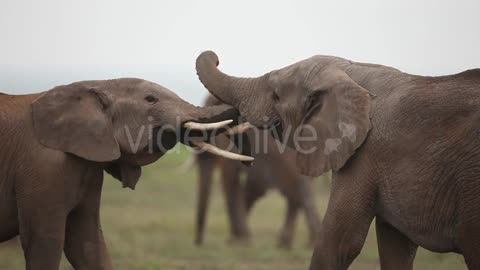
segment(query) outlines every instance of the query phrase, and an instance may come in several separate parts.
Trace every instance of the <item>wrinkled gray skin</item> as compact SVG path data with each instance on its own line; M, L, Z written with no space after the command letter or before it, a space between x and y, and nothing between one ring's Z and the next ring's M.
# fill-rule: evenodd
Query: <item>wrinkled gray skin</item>
M122 182L124 186L134 188L141 174L141 166L154 162L177 143L173 132L159 133L158 128L177 124L175 118L179 117L180 124L192 120L200 122L218 121L238 117L237 111L226 105L206 108L197 108L184 101L167 89L154 83L138 79L119 79L104 81L85 81L57 87L45 93L19 96L0 95L0 242L8 240L19 234L24 252L27 270L58 269L63 249L72 266L78 270L98 270L113 269L102 234L99 215L100 199L104 169ZM148 151L151 137L160 138L165 148L153 147L153 152ZM134 143L138 141L138 152L129 142L126 126ZM150 125L155 131L146 132ZM189 130L178 129L179 133ZM140 133L144 125L145 132Z
M295 225L299 211L304 211L308 231L310 235L309 245L313 243L320 218L315 203L314 193L312 189L312 178L297 174L295 166L295 151L286 147L285 152L280 152L274 139L269 136L268 131L251 130L246 132L253 149L252 156L256 159L252 166L248 167L236 161L230 160L205 152L197 153L196 158L199 174L195 243L199 246L203 243L206 219L214 169L219 168L221 181L230 228L230 236L229 243L243 243L248 242L251 236L247 221L247 217L256 202L270 190L276 189L284 196L286 203L286 210L284 223L279 235L278 242L278 247L290 249L293 241ZM226 149L232 144L233 139L221 134L211 141L221 148ZM210 95L207 100L205 106L211 106L223 104ZM245 174L246 180L241 182L241 176Z
M480 139L480 69L470 70L454 75L438 77L426 77L411 75L386 66L358 63L332 56L315 56L282 69L273 71L257 78L236 78L225 75L217 69L218 57L212 52L205 52L197 60L197 71L201 80L211 93L226 103L238 108L243 116L256 125L276 126L278 130L305 125L311 125L317 134L316 141L298 143L297 150L316 146L314 153L297 155L297 164L303 173L314 176L333 169L333 185L328 208L318 235L317 242L310 266L311 270L346 269L361 251L370 224L375 216L381 269L411 269L418 245L435 252L455 252L463 255L469 269L480 269ZM265 123L261 121L266 114L270 120Z

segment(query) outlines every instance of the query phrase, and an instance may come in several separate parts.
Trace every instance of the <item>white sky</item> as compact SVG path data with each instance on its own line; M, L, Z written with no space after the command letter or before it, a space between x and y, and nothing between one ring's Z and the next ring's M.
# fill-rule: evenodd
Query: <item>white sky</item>
M49 0L45 1L0 0L0 92L15 93L27 93L47 90L56 85L89 79L108 79L122 77L139 77L154 81L171 89L187 100L199 105L206 92L198 81L194 68L195 57L204 50L211 49L220 55L221 68L228 73L241 76L256 76L317 54L331 54L357 61L371 62L389 65L411 73L430 75L449 74L480 66L480 0L449 1L441 0L409 0L329 1L277 0L273 1L247 0L238 1L216 0L183 1L177 0L148 1L144 0L130 1L109 0L105 1Z

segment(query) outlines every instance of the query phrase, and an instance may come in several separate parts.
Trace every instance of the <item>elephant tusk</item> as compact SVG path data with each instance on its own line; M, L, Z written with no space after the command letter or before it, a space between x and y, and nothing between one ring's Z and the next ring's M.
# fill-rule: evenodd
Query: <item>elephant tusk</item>
M252 128L254 128L254 126L248 122L247 122L236 126L231 129L230 129L225 133L228 135L242 134L243 133Z
M199 130L211 130L220 128L226 126L234 121L230 119L230 120L221 121L221 122L210 123L206 123L188 122L184 123L183 127L190 129Z
M243 161L247 161L249 162L254 161L254 158L249 156L242 155L226 151L210 144L204 142L196 141L192 141L191 143L195 146L207 152L230 159L235 160Z

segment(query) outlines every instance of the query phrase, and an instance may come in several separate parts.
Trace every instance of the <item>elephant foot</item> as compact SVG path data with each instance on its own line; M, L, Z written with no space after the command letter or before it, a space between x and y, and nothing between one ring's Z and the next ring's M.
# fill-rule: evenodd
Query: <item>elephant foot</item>
M240 236L232 236L227 240L227 244L233 246L248 246L251 244L250 237L246 236L238 237Z
M204 239L196 238L194 242L195 245L198 246L202 246L203 244L203 240Z
M277 246L278 248L286 250L291 250L292 246L292 239L288 235L282 234L278 239Z

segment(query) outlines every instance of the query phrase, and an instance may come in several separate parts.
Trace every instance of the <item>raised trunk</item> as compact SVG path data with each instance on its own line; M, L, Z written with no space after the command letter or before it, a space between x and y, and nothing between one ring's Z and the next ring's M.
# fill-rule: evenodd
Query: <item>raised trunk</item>
M214 52L208 51L203 53L197 58L196 65L197 73L200 80L209 91L216 97L223 102L238 108L239 102L241 100L239 91L237 91L239 84L248 79L234 78L223 73L217 67L219 63L217 55ZM249 90L242 89L243 94L246 95L245 91Z
M233 106L239 110L241 114L248 118L246 119L254 125L259 126L266 124L259 121L264 116L270 116L273 110L271 101L269 97L270 92L268 91L270 88L265 77L251 78L242 78L230 76L220 71L217 67L219 63L217 55L214 52L208 51L203 53L197 58L196 67L199 78L206 88L216 97L223 102Z

